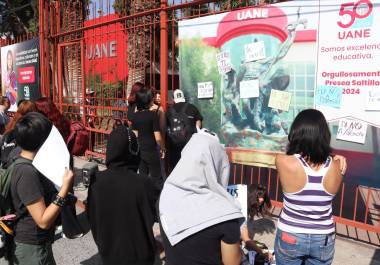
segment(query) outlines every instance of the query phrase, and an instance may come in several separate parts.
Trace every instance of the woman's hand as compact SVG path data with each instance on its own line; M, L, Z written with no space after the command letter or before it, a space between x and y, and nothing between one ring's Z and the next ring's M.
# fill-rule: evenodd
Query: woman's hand
M73 171L66 168L63 177L62 186L60 191L58 195L64 198L70 190L71 189L74 177Z
M347 162L345 157L340 155L334 155L333 159L336 161L339 161L340 165L339 167L342 175L345 175L347 168Z
M166 150L164 149L160 149L160 158L163 159L164 159L166 154Z

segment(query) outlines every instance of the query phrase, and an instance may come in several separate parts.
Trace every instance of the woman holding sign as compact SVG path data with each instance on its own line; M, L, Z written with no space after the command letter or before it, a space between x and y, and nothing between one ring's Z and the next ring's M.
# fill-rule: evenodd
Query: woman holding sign
M339 190L342 180L342 175L339 162L332 158L332 150L330 146L331 136L328 125L322 113L313 109L308 109L299 113L292 124L288 138L289 142L286 155L277 155L276 160L276 166L278 170L284 196L284 207L278 222L278 229L275 242L276 265L299 265L303 260L307 264L331 264L333 260L335 239L335 226L332 214L332 200Z
M13 264L28 265L56 265L52 251L52 243L54 240L54 223L66 201L66 197L72 185L73 177L73 172L67 169L62 177L62 186L58 194L52 182L39 173L32 163L39 149L44 143L52 130L52 123L40 113L33 112L27 114L18 121L14 129L14 134L17 144L21 149L20 157L14 162L11 174L11 181L10 188L13 206L16 212L17 220L14 231L15 233L13 253Z

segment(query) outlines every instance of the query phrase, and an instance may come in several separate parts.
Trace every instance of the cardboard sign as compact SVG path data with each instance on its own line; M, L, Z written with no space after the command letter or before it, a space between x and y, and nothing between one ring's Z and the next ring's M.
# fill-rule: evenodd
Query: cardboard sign
M271 108L277 109L285 111L288 111L289 109L290 104L291 100L291 93L284 91L283 91L272 89L271 92L268 106Z
M315 104L318 105L326 106L339 109L341 105L341 101L343 92L343 88L339 87L322 85L318 86L318 87L316 91L315 100Z
M359 143L364 144L365 142L366 135L367 129L367 123L359 120L345 118L340 120L336 139Z
M367 89L365 105L366 110L380 110L380 88L378 87L371 87Z
M211 82L200 82L202 83L198 83L198 98L202 99L203 98L213 98L214 94L213 87L213 83Z
M240 90L240 98L252 98L259 97L259 80L257 79L254 79L252 80L241 81L239 84Z
M265 49L265 45L263 41L258 41L260 42L255 42L244 46L245 54L245 62L249 62L267 58L266 57Z
M218 70L220 74L225 74L231 71L232 68L231 65L230 53L227 51L222 51L222 52L217 54L217 62Z
M227 191L240 203L241 207L242 213L247 220L247 210L248 212L247 203L247 185L237 184L239 185L231 185L227 187Z

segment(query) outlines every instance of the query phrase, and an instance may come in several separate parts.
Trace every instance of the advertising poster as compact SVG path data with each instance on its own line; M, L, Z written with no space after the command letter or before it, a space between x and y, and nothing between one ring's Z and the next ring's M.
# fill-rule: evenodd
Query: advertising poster
M380 83L380 1L369 0L351 1L345 0L341 1L321 1L318 43L318 61L316 85L316 108L323 112L331 127L333 146L337 153L344 154L348 159L349 169L347 178L354 182L368 186L380 186Z
M226 146L233 162L250 165L273 167L276 153L285 151L289 129L294 118L301 110L314 107L314 93L316 66L319 1L291 1L283 3L260 7L254 7L179 22L180 58L180 84L187 100L196 105L204 117L204 126L216 131ZM197 97L198 82L214 82L214 97L210 99L202 99Z
M23 99L29 99L34 100L40 98L39 77L39 39L37 38L31 40L3 47L1 47L1 60L2 94L9 98L11 105L9 111L17 111L17 102Z

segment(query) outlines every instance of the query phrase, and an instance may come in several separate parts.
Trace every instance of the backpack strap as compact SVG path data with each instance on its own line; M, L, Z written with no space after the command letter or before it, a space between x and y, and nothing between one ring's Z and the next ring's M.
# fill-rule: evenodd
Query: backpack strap
M32 161L29 160L22 157L16 157L18 158L14 158L12 162L10 164L6 170L10 171L9 172L9 174L11 174L13 170L16 165L25 164L31 164L32 166ZM7 177L9 178L6 178L5 183L3 185L4 190L9 190L11 179L11 177Z

